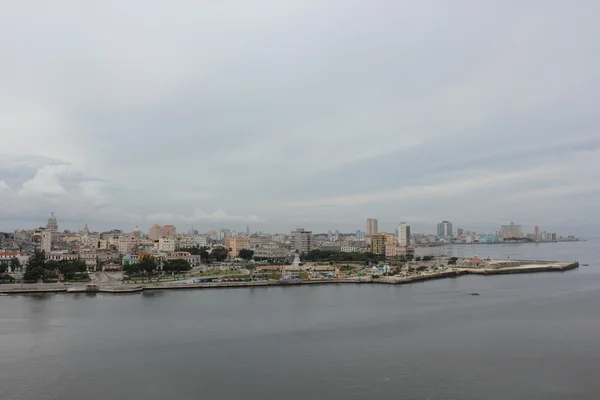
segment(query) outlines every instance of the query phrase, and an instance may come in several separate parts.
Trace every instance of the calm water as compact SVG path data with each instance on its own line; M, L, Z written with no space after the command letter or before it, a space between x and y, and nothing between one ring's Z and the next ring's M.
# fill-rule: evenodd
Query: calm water
M597 242L557 244L493 246L461 246L460 255L508 256L512 258L575 259L591 265L572 272L488 277L465 277L399 286L360 285L163 292L126 295L60 295L0 297L0 400L79 399L385 399L600 399L600 380L596 377L600 364L600 268ZM471 291L481 292L481 297L468 296Z

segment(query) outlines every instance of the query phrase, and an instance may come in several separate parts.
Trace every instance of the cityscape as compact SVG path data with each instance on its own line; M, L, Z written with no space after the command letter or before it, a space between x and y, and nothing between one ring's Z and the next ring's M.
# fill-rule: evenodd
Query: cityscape
M366 253L392 260L412 254L416 247L469 244L533 243L580 241L573 235L565 236L543 230L537 225L533 226L531 232L525 232L522 226L511 222L490 233L482 233L460 228L454 229L452 222L445 220L437 224L434 233L413 233L408 222L399 222L394 232L380 232L378 219L370 218L366 220L364 231L359 229L352 233L343 233L338 230L330 230L325 233L317 233L304 228L297 228L287 233L268 234L260 232L251 233L249 225L243 233L226 228L204 232L192 229L185 233L179 233L174 225L154 225L145 232L136 227L130 231L114 230L99 232L91 230L86 223L78 233L67 230L60 231L57 217L53 213L43 227L0 234L0 264L8 272L14 263L22 269L26 267L30 258L37 252L42 252L46 261L79 261L88 272L121 270L124 266L138 263L139 259L147 254L162 262L181 260L191 267L199 267L208 256L218 261L250 260L277 263L290 263L297 253L303 260L315 251L348 254L340 258L352 259L353 254Z

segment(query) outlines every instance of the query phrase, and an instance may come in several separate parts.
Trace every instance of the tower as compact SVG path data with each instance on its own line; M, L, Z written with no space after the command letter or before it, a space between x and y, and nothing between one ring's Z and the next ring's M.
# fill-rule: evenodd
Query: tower
M378 232L378 221L377 219L369 218L366 223L366 232L367 236L371 236L377 234Z

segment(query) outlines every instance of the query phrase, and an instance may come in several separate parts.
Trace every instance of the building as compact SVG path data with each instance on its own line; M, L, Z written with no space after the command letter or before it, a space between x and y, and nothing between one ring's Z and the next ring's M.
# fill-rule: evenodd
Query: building
M385 254L386 258L394 258L398 255L399 251L399 249L398 245L394 244L387 244L385 247Z
M177 240L173 237L159 237L158 242L158 248L160 252L169 253L174 252L176 249Z
M230 237L225 240L225 246L228 250L229 253L229 257L234 258L239 256L239 251L243 249L250 249L250 239L246 236L238 236L234 237Z
M369 218L366 223L366 235L369 236L376 235L378 232L378 221L377 219Z
M381 255L385 255L386 251L386 242L388 241L386 233L379 233L370 236L371 244L371 252L375 254Z
M401 247L409 247L411 243L411 232L410 227L407 223L403 222L401 222L398 227L398 245Z
M185 260L189 263L191 267L195 267L200 265L201 260L199 255L192 255L188 252L172 252L172 253L165 255L164 259L167 261L179 259L181 259Z
M168 237L175 236L176 234L176 227L172 225L165 225L161 227L160 225L155 225L149 229L148 237L152 240L157 240L161 237Z
M536 225L534 227L534 240L537 242L539 242L541 238L540 235L539 227L540 226Z
M46 230L54 233L58 232L58 225L56 217L55 218L54 213L51 213L51 215L49 219L47 221Z
M46 253L50 253L52 246L52 239L54 232L50 230L44 229L41 233L41 242L40 249Z
M137 238L140 238L141 236L141 231L137 225L133 230L132 233L133 236Z
M232 237L232 233L230 229L221 229L219 232L218 239L223 241L228 239Z
M131 254L135 248L139 246L140 240L139 238L132 235L125 235L127 236L122 236L117 239L116 245L117 249L120 254Z
M97 252L95 248L81 248L79 251L79 257L85 264L88 272L93 272L97 270L98 260L97 256Z
M362 231L358 230L357 230L355 234L355 236L357 240L364 239L366 237L366 233Z
M452 223L448 221L441 221L443 222L437 224L437 233L438 237L451 237L452 235Z
M312 231L307 231L302 228L297 228L296 230L291 232L291 239L292 249L300 254L305 254L311 251L314 247L313 239L312 235Z
M198 247L198 237L194 235L183 235L177 237L177 249L181 249Z
M501 228L501 234L503 239L514 238L522 238L522 236L521 225L516 225L512 222L508 225L502 225Z

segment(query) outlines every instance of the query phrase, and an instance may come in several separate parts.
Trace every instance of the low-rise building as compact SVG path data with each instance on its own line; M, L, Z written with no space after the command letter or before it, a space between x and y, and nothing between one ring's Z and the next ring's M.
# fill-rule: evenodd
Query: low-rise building
M170 253L175 251L176 250L176 246L177 240L173 237L160 237L158 240L158 250L161 252Z
M164 255L164 260L168 261L171 260L182 259L188 261L189 264L193 267L199 266L201 262L200 256L198 255L192 255L188 252L175 252Z

